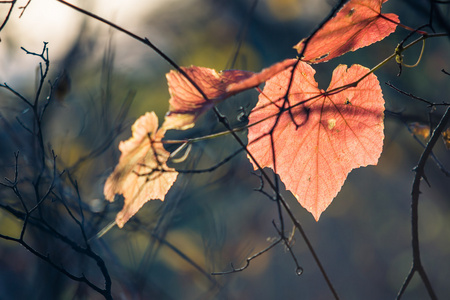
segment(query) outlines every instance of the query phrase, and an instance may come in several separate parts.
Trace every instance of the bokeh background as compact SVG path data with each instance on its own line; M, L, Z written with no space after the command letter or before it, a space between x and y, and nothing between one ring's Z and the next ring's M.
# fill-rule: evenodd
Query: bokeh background
M278 219L276 204L256 190L261 184L243 152L215 171L201 174L181 174L164 202L152 200L121 229L114 227L98 240L94 236L112 221L123 202L106 203L103 196L103 184L119 159L118 143L131 135L130 125L146 111L156 111L161 123L168 108L169 95L165 75L172 68L148 47L107 26L55 1L32 0L20 19L20 8L28 1L18 1L5 27L0 33L0 82L6 82L24 96L32 98L36 90L39 58L26 54L20 47L40 54L44 42L48 42L51 82L68 75L71 87L50 100L42 125L46 148L55 150L58 172L65 170L78 184L87 233L94 249L105 261L113 281L114 299L329 299L333 297L302 239L297 233L292 249L304 271L300 277L296 275L294 262L282 244L254 260L244 272L215 276L208 274L244 265L246 258L268 246L277 233L271 222ZM425 104L397 93L383 83L389 82L408 92L436 103L449 102L450 78L440 70L450 71L449 38L427 39L423 58L415 69L404 68L399 78L396 63L390 62L377 72L386 102L384 149L378 165L352 171L341 191L318 222L300 206L290 192L282 191L293 211L302 224L341 299L394 299L412 263L410 210L413 170L423 150L424 137L415 139L406 126L409 122L436 123L443 114L443 108L432 109ZM255 0L81 1L73 3L105 18L142 37L146 37L181 66L199 65L219 70L232 68L256 71L297 54L292 47L312 31L336 4L330 0ZM0 240L0 299L99 299L103 298L84 284L72 281L14 242ZM430 159L426 168L429 185L422 181L420 204L420 241L423 263L438 296L444 300L450 293L450 215L449 180ZM22 195L32 195L33 168L29 167L34 145L31 137L17 121L32 120L32 113L22 101L4 89L0 89L0 178L14 177L14 152L19 151L19 177L23 176ZM76 275L84 274L101 287L103 283L95 263L56 241L52 236L31 227L24 239ZM339 64L359 64L371 68L391 54L409 32L399 27L396 32L381 42L316 66L318 86L326 90L333 69ZM240 147L231 136L195 143L187 160L173 167L199 170L215 165ZM383 5L383 11L399 14L402 23L414 28L429 22L430 2L390 0ZM248 91L218 105L234 126L245 124L236 117L244 110L248 113L257 101L257 91ZM51 212L52 224L72 239L81 243L79 229L56 200L44 203ZM168 138L197 137L224 130L212 113L207 113L188 131L168 133ZM0 234L19 237L23 222L2 209L0 213ZM80 218L75 187L66 174L58 184L76 216ZM403 299L427 299L426 290L416 274ZM433 18L433 28L439 33L449 28L450 5L440 5L444 21ZM8 188L0 187L1 205L21 208L16 196ZM439 142L433 152L446 168L450 168L450 155L443 142ZM413 65L421 51L419 45L405 52L405 62ZM7 16L9 5L0 3L0 18Z

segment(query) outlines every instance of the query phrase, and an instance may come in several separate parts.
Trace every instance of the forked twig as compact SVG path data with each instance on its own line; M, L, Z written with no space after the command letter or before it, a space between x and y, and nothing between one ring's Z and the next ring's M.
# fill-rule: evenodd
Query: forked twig
M0 84L0 87L5 88L24 102L33 112L30 120L33 124L33 128L26 131L31 134L31 145L34 156L32 158L35 163L30 165L30 179L25 173L25 179L19 181L19 153L15 151L15 171L13 180L5 178L6 183L0 182L0 185L10 189L18 199L22 209L17 209L0 203L0 207L22 221L20 235L16 237L0 234L0 239L10 240L21 245L34 255L42 260L56 270L75 281L87 284L91 288L102 295L107 299L112 299L111 292L112 281L107 268L103 259L93 251L87 242L85 231L84 217L81 211L81 222L75 216L70 208L62 201L63 205L69 216L78 225L86 246L80 246L75 238L64 233L58 228L54 226L43 212L44 208L55 203L50 201L56 199L63 200L65 191L58 195L55 190L56 185L59 185L61 173L56 170L56 154L51 149L48 154L45 149L42 127L42 119L49 102L39 103L44 83L48 74L50 62L48 58L48 52L47 43L44 42L42 53L35 53L22 48L27 54L37 56L44 61L39 66L40 76L37 90L34 95L34 100L30 101L21 94L6 84ZM98 285L83 274L79 275L68 270L52 257L31 245L26 237L30 227L41 234L48 235L54 240L81 255L91 259L95 262L104 280L104 286ZM24 181L32 186L29 191L20 186ZM79 197L78 189L75 183L75 188ZM32 200L32 206L26 200ZM50 157L53 163L49 166ZM51 86L50 95L53 91Z

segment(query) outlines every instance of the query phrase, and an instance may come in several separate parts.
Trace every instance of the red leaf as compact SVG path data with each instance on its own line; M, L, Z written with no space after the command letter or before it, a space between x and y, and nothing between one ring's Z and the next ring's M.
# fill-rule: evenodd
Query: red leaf
M325 62L346 53L369 45L383 39L395 31L399 19L397 15L393 14L381 14L381 5L388 0L350 0L336 15L335 17L330 20L311 38L303 55L302 60L306 62L313 63ZM300 54L304 47L304 39L294 46Z
M182 69L197 85L201 89L208 99L205 99L201 94L184 75L176 71L171 71L166 75L169 87L169 91L171 95L169 112L167 113L165 121L163 125L164 129L187 129L194 126L195 122L201 114L211 108L218 102L225 99L233 94L226 90L229 84L241 81L253 75L253 72L234 70L230 70L219 72L208 68L192 66L188 68L182 67Z
M280 115L280 109L283 105L284 99L291 76L292 68L284 71L267 81L263 93L259 96L259 100L249 117L249 124L258 123L249 128L249 143L248 148L262 167L269 167L275 170L288 189L293 192L298 201L318 220L320 216L340 190L348 174L352 169L377 163L382 150L383 140L383 118L384 102L379 84L375 75L371 74L354 87L330 94L320 91L314 77L315 71L308 64L301 62L296 67L288 100L284 107L291 107L290 112L286 110ZM340 65L334 71L328 91L352 83L366 74L369 70L359 65L354 65L349 69L344 65ZM274 169L270 133L272 133L276 165Z
M217 103L229 97L247 89L255 87L281 71L293 65L297 61L294 59L288 59L263 70L259 73L237 70L227 70L218 72L212 69L202 67L192 66L188 68L182 67L182 69L196 84L209 99L205 99L194 85L182 74L176 71L171 71L166 75L169 87L169 91L171 95L169 112L167 113L163 128L167 129L187 129L193 127L195 122L201 114L211 108Z
M227 88L227 92L232 93L237 93L242 91L248 89L255 87L282 71L292 66L296 63L297 59L287 59L282 61L262 70L262 71L250 77L239 82L234 83L230 84Z
M104 187L104 194L106 199L113 202L115 194L123 194L125 202L122 211L117 214L116 219L116 223L120 228L148 201L152 199L159 199L164 200L166 194L176 179L178 174L173 168L169 168L166 164L169 154L162 146L161 140L165 133L164 129L157 130L158 124L156 113L152 112L142 116L136 121L132 127L132 137L126 141L120 142L119 148L122 153L119 162L114 171L107 180Z

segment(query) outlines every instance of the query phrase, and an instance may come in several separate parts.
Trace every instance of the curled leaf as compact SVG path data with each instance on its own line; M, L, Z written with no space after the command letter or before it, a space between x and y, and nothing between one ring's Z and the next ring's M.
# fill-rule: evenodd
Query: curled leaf
M395 31L396 27L399 22L398 16L392 13L386 14L381 14L381 5L388 0L349 0L335 16L322 26L309 41L306 49L303 54L302 60L309 63L317 63L327 61L351 51L367 46L383 39ZM305 43L305 38L294 47L300 55L304 49Z
M230 70L218 72L216 70L202 67L192 66L188 68L182 67L182 69L196 84L202 91L207 98L207 100L190 81L182 74L176 71L171 71L166 75L171 97L169 101L170 105L169 111L166 116L165 121L162 127L166 129L187 129L193 127L199 116L219 102L234 94L226 91L229 84L240 81L253 75L252 72L236 70Z
M217 72L216 70L202 67L192 66L187 68L183 67L181 68L205 95L207 99L203 96L193 84L182 73L172 70L166 75L171 97L169 101L170 107L162 127L166 129L178 129L183 130L193 127L199 116L219 102L231 96L248 89L255 87L281 71L293 65L297 60L295 59L288 59L265 69L258 73L254 73L249 71L233 70L228 70Z
M227 88L227 92L232 93L237 93L247 89L253 88L266 81L275 75L284 70L294 65L297 61L297 59L287 59L277 63L269 67L264 69L260 72L255 74L248 78L235 83L231 83Z
M314 78L315 70L309 65L301 61L295 69L290 91L286 100L285 96L292 74L292 68L285 70L267 81L259 100L249 117L249 124L256 124L249 128L249 140L248 149L253 155L261 167L270 167L276 171L288 190L292 191L302 206L312 213L317 220L340 190L348 174L352 169L377 163L382 150L384 134L383 132L384 102L378 80L372 73L364 79L356 86L337 91L337 88L353 83L366 74L369 70L359 65L354 65L350 68L342 64L334 70L331 82L327 92L320 90ZM274 159L272 150L276 154ZM258 167L252 162L255 169Z
M164 129L158 129L158 119L155 113L152 112L140 117L132 126L132 137L126 141L120 142L119 149L122 153L118 164L107 180L104 187L104 194L106 199L110 201L114 201L115 194L122 194L124 198L124 208L116 215L116 223L120 228L148 201L152 199L159 199L164 200L165 196L176 179L178 174L173 168L169 168L166 164L169 154L162 145L161 140L165 133Z

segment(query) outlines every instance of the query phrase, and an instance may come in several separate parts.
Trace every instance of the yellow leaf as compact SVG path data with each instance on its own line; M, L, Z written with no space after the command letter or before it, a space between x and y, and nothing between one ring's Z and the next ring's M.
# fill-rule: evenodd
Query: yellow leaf
M169 168L166 164L170 154L164 148L161 141L165 133L165 129L158 129L158 119L155 113L152 112L140 117L132 126L132 137L126 141L120 142L119 149L122 153L118 164L113 172L106 181L104 188L104 194L106 199L113 202L115 194L122 194L125 200L123 209L116 215L116 223L120 228L148 201L154 199L159 199L164 200L165 196L176 179L178 174L173 168Z

